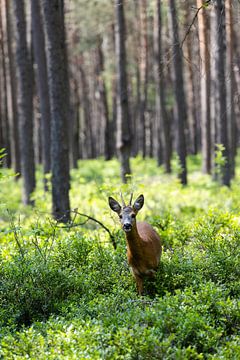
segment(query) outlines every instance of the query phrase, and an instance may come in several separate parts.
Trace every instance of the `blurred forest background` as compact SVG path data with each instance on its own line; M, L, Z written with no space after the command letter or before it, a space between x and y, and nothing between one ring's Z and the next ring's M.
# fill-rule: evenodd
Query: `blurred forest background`
M178 173L181 184L187 184L186 155L201 153L203 172L210 174L222 184L229 186L235 172L235 157L237 152L240 121L240 44L238 36L240 5L238 0L162 0L100 0L50 0L1 0L0 29L1 42L0 53L0 148L5 148L4 166L13 168L15 173L23 178L23 204L32 203L31 195L35 187L35 166L41 163L44 175L51 173L53 210L54 217L63 221L69 221L69 169L78 166L78 160L104 157L106 161L118 155L120 162L122 182L126 182L131 170L129 158L139 155L144 158L154 157L167 173L171 173L171 159L177 155L179 169ZM48 190L47 176L43 176L46 190Z

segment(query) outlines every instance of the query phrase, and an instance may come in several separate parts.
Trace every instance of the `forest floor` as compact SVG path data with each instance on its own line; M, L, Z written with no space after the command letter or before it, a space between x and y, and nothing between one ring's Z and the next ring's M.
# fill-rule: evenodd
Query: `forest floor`
M200 157L188 158L189 185L183 188L176 178L177 164L173 163L173 175L165 175L153 160L132 159L133 175L128 185L121 185L119 178L119 166L116 160L105 162L100 159L79 162L79 168L71 171L71 192L72 224L66 227L55 223L51 218L51 195L44 193L41 171L37 173L37 188L33 196L35 207L22 207L21 202L21 180L17 183L10 171L4 171L1 179L0 198L0 358L7 359L184 359L240 359L240 200L239 196L240 180L240 166L230 189L213 182L210 176L200 174ZM146 295L140 298L137 294L135 284L127 263L125 240L116 216L108 206L108 195L118 199L121 190L126 200L133 190L135 198L143 192L146 201L137 218L144 219L153 225L163 240L163 253L155 284L156 292L154 296ZM97 223L81 216L77 212L89 215L100 221L111 231L117 244L117 250L113 248L108 232ZM147 294L151 285L145 282Z

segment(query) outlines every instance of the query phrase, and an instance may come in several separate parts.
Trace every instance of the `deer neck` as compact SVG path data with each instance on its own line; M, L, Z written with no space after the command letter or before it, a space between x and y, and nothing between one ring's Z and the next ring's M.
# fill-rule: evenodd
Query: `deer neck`
M137 229L137 225L135 224L130 232L125 233L126 238L127 242L128 249L130 250L132 254L136 254L136 255L140 253L141 251L141 246L140 242L141 242L139 234Z

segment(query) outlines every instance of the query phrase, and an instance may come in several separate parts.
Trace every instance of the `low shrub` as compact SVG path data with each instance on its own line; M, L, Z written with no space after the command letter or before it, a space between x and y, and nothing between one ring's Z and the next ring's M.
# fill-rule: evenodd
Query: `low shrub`
M94 223L74 220L73 226L61 227L49 219L47 199L50 195L45 195L39 190L34 194L37 210L33 212L32 208L23 209L19 204L20 194L18 185L9 183L9 189L0 188L0 193L6 205L0 207L0 219L1 223L0 238L1 247L0 256L0 358L7 359L180 359L240 359L240 353L240 282L239 229L238 186L234 182L232 189L220 188L207 178L195 173L189 187L182 188L177 181L160 173L150 160L148 169L150 176L146 173L134 183L122 188L127 194L133 186L145 194L146 202L145 207L139 215L140 219L146 218L156 229L162 238L163 254L155 282L145 281L146 296L138 298L135 284L127 263L125 238L116 219L111 214L107 204L107 195L118 193L119 185L116 180L117 163L113 160L110 166L100 162L83 162L81 171L73 170L72 203L77 206L81 203L81 211L100 219L114 235L118 250L114 250L108 234ZM132 165L142 171L144 163L138 157ZM22 213L19 218L16 208Z

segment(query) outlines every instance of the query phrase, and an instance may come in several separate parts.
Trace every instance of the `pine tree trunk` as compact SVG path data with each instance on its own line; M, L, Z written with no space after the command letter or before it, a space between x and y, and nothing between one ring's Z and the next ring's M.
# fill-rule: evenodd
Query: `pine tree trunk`
M1 83L2 111L2 127L3 147L5 148L6 156L3 160L3 163L8 167L12 166L11 165L11 150L10 143L9 124L8 101L7 75L7 61L6 44L4 31L3 26L4 26L3 21L3 16L4 14L2 13L3 7L0 7L0 34L1 42L0 40L1 48L1 61L2 79Z
M114 78L113 77L111 87L112 99L112 115L110 123L110 132L111 136L110 141L111 157L116 156L117 156L116 142L117 122L117 85L115 75Z
M70 221L70 212L69 189L70 185L69 172L69 155L68 132L69 100L69 91L65 34L63 4L58 0L43 0L44 17L46 34L46 49L50 100L51 118L51 160L52 182L52 210L54 218L58 221L65 222Z
M69 129L70 153L70 164L71 168L75 168L79 167L77 162L79 158L79 134L80 128L79 130L80 120L79 115L80 103L79 94L78 92L79 88L78 79L74 78L74 76L72 73L71 80L71 100L72 98L71 105L71 117Z
M5 4L7 35L7 42L8 50L9 66L10 88L10 98L11 116L9 117L10 133L11 158L12 163L12 167L16 175L14 179L18 179L21 171L20 157L19 138L18 121L17 98L17 87L16 76L15 61L13 52L13 48L12 44L13 42L12 19L10 11L10 6L9 1L5 0Z
M140 0L140 48L139 50L140 54L139 65L140 69L139 73L140 77L140 102L139 117L140 145L140 149L142 153L144 159L146 155L146 122L145 115L146 117L147 97L148 75L148 49L147 26L147 0Z
M51 120L50 109L49 94L47 72L47 67L45 49L45 43L40 4L39 0L31 0L32 29L33 33L33 44L34 56L37 66L37 85L39 96L40 105L41 121L41 137L42 159L44 175L45 174L49 173L51 168L51 159L50 155L51 143ZM45 177L44 179L44 187L47 191L47 182Z
M226 55L226 45L225 22L225 8L223 0L217 0L213 5L213 30L212 28L213 35L213 39L215 42L211 44L212 49L215 49L214 57L215 59L215 68L213 72L213 76L212 81L216 85L215 90L215 115L216 123L215 134L216 144L221 144L224 148L222 155L225 160L223 165L221 167L219 177L220 175L219 181L224 185L230 186L230 181L231 177L229 155L229 145L228 132L227 119L226 86L225 77Z
M154 41L154 55L155 73L156 95L156 112L157 120L156 129L158 142L157 147L157 156L159 166L162 162L161 159L163 158L163 164L166 172L169 173L171 172L171 166L170 162L171 158L171 145L169 120L167 115L166 106L165 90L164 77L163 62L162 51L162 31L161 8L161 0L156 0L155 8ZM163 152L163 156L161 154L161 149Z
M186 124L187 120L187 112L185 96L183 76L182 51L179 40L179 36L178 23L176 9L175 0L169 0L169 4L170 16L169 15L170 30L172 42L173 73L174 79L174 94L176 102L176 106L175 111L176 111L177 131L177 153L179 158L181 169L179 176L180 181L183 185L187 184L186 152L185 129Z
M2 104L2 91L0 91L0 149L4 148L3 129L3 121ZM0 65L1 63L2 57L0 52L0 54ZM0 78L1 76L1 66L0 68Z
M187 108L187 112L189 135L189 139L188 143L189 153L193 154L197 154L198 149L197 144L198 146L197 135L197 106L196 91L194 62L193 55L194 57L194 41L193 36L191 31L190 31L185 41L185 58L187 59L186 64L186 74L187 94L188 104ZM185 17L185 25L187 29L191 20L189 9L189 4L185 3L184 15Z
M140 53L139 55L140 43L140 34L139 27L140 29L139 14L139 0L134 0L134 15L133 40L135 45L133 50L135 74L134 73L135 81L135 86L133 85L135 95L133 104L132 119L132 156L136 157L139 152L140 154L140 134L141 132L139 123L140 109L140 70L139 61Z
M4 148L3 135L3 131L2 116L2 105L1 92L0 94L0 149ZM1 59L1 54L0 56L0 61ZM1 76L1 71L0 74Z
M104 77L104 56L102 46L102 39L100 38L98 39L97 50L97 57L98 79L98 86L100 105L101 114L103 119L103 123L104 135L103 133L104 141L104 154L105 160L109 160L111 159L110 138L111 134L110 133L110 126L109 115L107 99L106 87Z
M208 29L208 20L206 11L203 7L199 12L198 17L200 57L201 61L200 67L201 71L201 80L200 84L201 90L201 131L202 153L202 169L204 173L210 174L211 170L211 128L210 105L210 64L208 42L209 44ZM203 0L197 0L197 7L199 8L203 5Z
M229 146L229 152L231 171L231 177L234 177L235 173L235 158L237 150L237 130L235 108L234 103L235 87L234 80L235 82L234 75L234 66L233 68L234 60L234 46L233 41L234 37L233 30L233 16L232 1L227 0L225 1L226 13L226 42L227 46L226 53L226 66L227 72L226 70L227 80L227 112L228 118Z
M80 77L81 81L81 95L84 117L83 131L84 133L84 150L85 154L84 157L87 158L95 158L96 154L96 143L94 137L93 131L92 114L92 108L90 100L89 89L89 85L87 81L84 67L83 58L82 56L81 59L81 64L79 64Z
M126 63L125 36L124 4L123 0L115 0L116 21L115 34L116 51L117 73L117 148L120 162L121 166L121 178L124 183L128 182L127 181L127 175L130 174L130 162L129 160L131 148L130 119L128 104L128 88L127 84Z
M20 145L21 159L21 172L23 179L23 190L22 199L24 204L32 204L31 195L35 188L35 168L34 157L33 134L33 89L32 85L33 77L33 71L27 46L25 12L23 0L14 0L14 10L16 22L16 55L18 79L18 102L19 124Z

